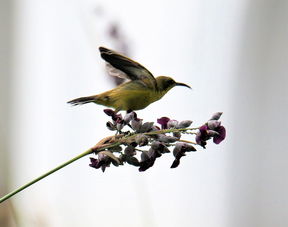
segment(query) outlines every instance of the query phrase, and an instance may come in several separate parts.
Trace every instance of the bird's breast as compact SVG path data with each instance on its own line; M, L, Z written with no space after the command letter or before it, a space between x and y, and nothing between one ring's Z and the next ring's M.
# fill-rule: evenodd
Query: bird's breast
M117 94L115 98L115 104L121 108L123 110L138 110L143 109L149 105L150 104L160 99L163 96L159 97L159 95L155 91L148 89L142 89L140 90L122 90L117 92L116 94Z

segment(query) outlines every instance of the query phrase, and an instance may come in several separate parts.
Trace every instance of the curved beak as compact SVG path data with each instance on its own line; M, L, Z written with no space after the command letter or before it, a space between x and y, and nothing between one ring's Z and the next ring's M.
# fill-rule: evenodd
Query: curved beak
M191 89L192 88L188 85L183 83L176 82L176 86L184 86Z

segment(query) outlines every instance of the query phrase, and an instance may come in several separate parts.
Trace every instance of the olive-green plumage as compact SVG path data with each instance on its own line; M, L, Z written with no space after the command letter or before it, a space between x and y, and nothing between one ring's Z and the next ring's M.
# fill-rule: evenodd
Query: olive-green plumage
M69 101L70 104L75 105L83 104L92 102L109 107L113 107L116 111L125 110L139 110L145 108L152 103L162 98L169 90L175 86L185 86L190 88L188 85L175 82L172 78L164 76L160 76L156 78L144 67L138 63L116 52L103 47L99 48L102 57L106 62L106 66L109 74L120 77L129 79L129 81L120 85L115 88L97 95L79 98Z

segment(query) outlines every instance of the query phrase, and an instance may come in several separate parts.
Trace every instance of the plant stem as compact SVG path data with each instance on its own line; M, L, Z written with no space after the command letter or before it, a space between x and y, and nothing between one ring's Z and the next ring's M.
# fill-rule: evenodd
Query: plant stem
M187 131L192 130L196 130L200 128L198 127L196 128L185 128L175 129L177 128L166 129L155 131L147 132L142 134L149 135L154 135L166 133L177 132Z
M54 168L40 176L31 181L15 190L11 192L4 196L0 199L0 203L1 203L18 193L23 190L30 186L46 177L55 172L70 164L79 159L93 152L93 151L91 148L86 151L67 161L63 163L55 168Z
M119 145L119 142L115 142L115 143L105 145L98 148L91 148L73 158L69 160L54 168L40 176L31 181L15 190L7 194L1 198L0 199L0 203L1 203L8 199L16 194L32 185L37 182L43 179L53 173L72 163L81 158L94 152L99 152L106 149Z
M181 139L177 141L182 142L183 142L192 144L197 145L197 143L191 141L185 140L181 140Z

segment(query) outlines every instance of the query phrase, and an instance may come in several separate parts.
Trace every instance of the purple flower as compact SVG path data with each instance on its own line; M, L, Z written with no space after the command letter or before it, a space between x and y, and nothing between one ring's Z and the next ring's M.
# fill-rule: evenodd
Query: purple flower
M219 144L220 143L225 139L226 135L226 130L224 126L221 126L221 122L219 121L218 120L222 114L221 112L217 112L219 113L215 113L212 117L207 123L208 130L208 134L212 136L210 137L213 137L213 141L215 144Z
M98 158L90 158L90 166L103 171L112 164L116 166L128 164L138 167L140 172L145 171L154 165L157 158L162 157L163 154L170 153L170 147L174 147L173 152L174 160L170 168L175 168L179 166L181 158L186 155L186 152L196 151L194 144L199 145L206 149L208 139L212 139L215 144L221 143L226 138L226 131L225 127L221 125L220 118L222 114L221 112L215 113L207 122L197 129L193 128L188 128L193 122L189 120L179 121L175 120L171 120L167 117L162 117L157 120L157 126L152 122L143 122L143 119L138 118L136 112L128 111L122 118L122 115L112 109L105 109L104 112L113 119L106 123L107 128L113 131L117 131L116 136L106 137L108 138L99 142L99 148L107 144L108 148L98 151L97 150L98 146L96 145L94 151ZM196 143L188 142L190 141L180 140L182 134L196 134ZM124 126L130 126L130 131L122 131ZM138 149L137 147L142 147L147 146L147 150ZM141 153L141 159L138 158L139 150ZM166 133L162 133L164 129ZM112 144L118 142L114 145Z
M101 168L103 172L105 171L106 167L109 167L111 163L116 166L118 166L120 164L120 160L116 157L109 151L103 151L98 153L98 159L92 158L90 157L91 164L90 162L89 166L95 168L97 168L95 169Z
M110 109L105 109L103 110L106 115L110 116L114 116L116 114L114 110Z
M155 162L156 158L157 158L161 157L163 153L167 153L170 152L168 148L162 143L158 141L154 141L151 145L151 146L147 153L147 151L142 152L140 164L139 171L142 172L153 166Z
M223 114L220 112L216 112L218 113L213 114L212 118L204 125L200 127L198 132L197 132L195 140L197 141L195 142L204 148L206 148L205 147L207 143L206 141L212 138L214 143L217 144L221 143L225 138L226 136L226 130L224 126L222 126L220 121L218 121L220 117Z
M108 156L98 154L98 159L92 158L90 157L91 164L90 162L89 166L97 169L102 168L100 169L104 172L106 168L110 166L111 161Z
M124 154L121 154L119 159L123 162L126 162L131 165L136 166L140 166L140 164L138 160L134 155L136 155L135 146L130 144L130 145L127 146L124 151ZM137 144L136 145L137 147Z
M205 148L205 147L207 143L206 141L211 138L209 137L211 136L209 136L207 131L208 127L206 124L200 127L198 133L197 131L196 137L195 139L197 144L198 144L204 148Z
M213 137L213 141L215 144L219 144L220 143L225 139L226 135L226 131L225 127L221 126L220 126L216 128L216 132L218 132L218 135L216 135Z
M161 125L161 129L164 130L162 129L167 129L167 123L168 123L170 119L167 117L163 117L159 119L157 119L157 123Z
M112 119L115 123L119 123L121 120L123 124L123 119L121 114L116 114L118 113L111 109L104 109L104 113L108 115L109 117L110 115Z

